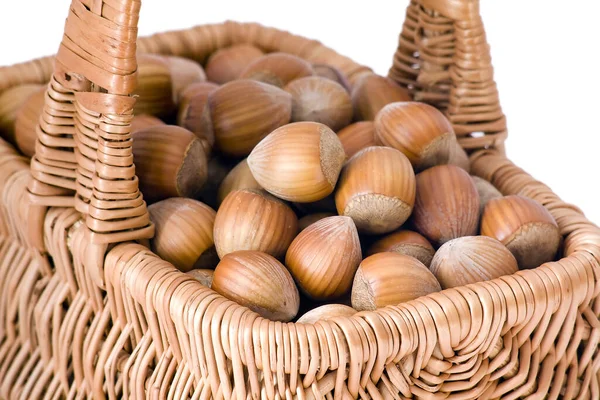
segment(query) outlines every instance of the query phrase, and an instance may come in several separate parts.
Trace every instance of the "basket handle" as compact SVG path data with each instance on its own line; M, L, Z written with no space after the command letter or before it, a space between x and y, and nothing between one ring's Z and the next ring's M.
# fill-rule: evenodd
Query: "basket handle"
M62 42L56 58L54 74L49 85L43 115L40 121L36 151L31 168L33 178L29 186L32 202L41 206L73 206L84 215L92 243L100 246L95 253L98 260L108 244L152 237L153 230L142 195L139 191L132 155L131 123L135 99L131 96L136 82L137 25L141 0L72 0ZM445 110L464 146L469 149L493 146L501 149L506 133L504 116L500 108L486 41L477 0L411 0L390 76L414 92L416 99L429 102ZM268 50L290 51L311 60L330 61L342 68L351 78L358 76L367 69L315 42L253 24L231 24L193 28L185 32L160 34L140 41L140 50L186 56L200 60L212 51L237 41L253 40ZM482 137L472 136L472 131L483 131Z
M137 26L141 4L141 0L72 0L61 45L56 56L54 72L48 87L44 109L38 125L36 151L31 164L32 179L28 187L32 203L41 206L73 206L84 215L90 245L86 251L86 266L98 285L103 287L102 270L105 252L110 244L153 237L154 228L138 185L133 158L131 128L135 98L131 96L136 86Z
M429 103L444 111L452 124L462 146L468 150L473 150L493 147L503 152L505 148L503 144L507 136L506 119L500 106L497 87L494 81L489 47L479 9L479 0L411 0L399 40L399 44L388 76L413 92L415 100Z
M138 183L133 163L131 125L135 100L132 96L136 83L136 57L137 27L141 0L72 0L62 42L56 57L54 74L49 85L36 145L36 154L32 161L32 181L29 188L34 203L45 205L58 205L73 206L85 216L91 243L100 245L152 237L153 229ZM64 139L58 143L57 137Z

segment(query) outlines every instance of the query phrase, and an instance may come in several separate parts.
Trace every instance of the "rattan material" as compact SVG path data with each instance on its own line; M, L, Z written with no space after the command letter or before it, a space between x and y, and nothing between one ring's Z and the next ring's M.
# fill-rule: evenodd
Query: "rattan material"
M74 56L75 52L59 53L59 74L73 74L78 82L94 81L89 94L66 85L52 87L73 110L75 148L95 163L78 162L75 177L76 198L48 184L33 186L36 170L8 144L0 141L0 398L45 399L74 398L195 398L401 398L449 399L544 398L600 399L600 320L600 232L576 207L563 203L552 191L513 165L498 149L476 151L471 157L474 173L488 180L506 194L520 193L539 201L554 215L565 238L563 260L488 282L447 290L401 305L309 325L269 321L205 288L139 244L127 243L108 248L108 243L149 236L149 227L112 225L110 208L96 207L107 214L91 211L95 193L103 193L104 177L114 173L119 181L134 182L121 168L110 169L82 145L95 132L98 158L102 135L126 137L131 117L129 74L121 74L114 80ZM139 40L140 51L181 55L201 61L217 49L239 42L251 42L268 51L288 51L314 62L334 64L352 79L369 70L313 41L255 24L224 23L157 35ZM23 83L49 81L51 59L0 69L0 89ZM98 22L98 14L133 28L140 3L123 0L86 2L92 21ZM433 19L461 21L460 4L469 15L476 15L476 2L423 1L419 4L438 10ZM28 193L44 187L43 195L66 201L48 208ZM110 57L98 63L117 72L127 70L126 56L112 66ZM479 141L475 147L498 145L498 134ZM71 12L85 12L78 0ZM129 46L125 45L124 54L133 57ZM122 193L135 194L130 185ZM97 84L111 93L100 93ZM92 173L92 182L82 179Z

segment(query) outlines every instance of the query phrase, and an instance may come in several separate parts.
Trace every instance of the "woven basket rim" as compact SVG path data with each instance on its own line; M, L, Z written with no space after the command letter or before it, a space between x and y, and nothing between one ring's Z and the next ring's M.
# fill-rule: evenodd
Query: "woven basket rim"
M233 20L227 20L219 23L199 24L189 28L169 30L139 37L138 42L138 54L176 55L174 51L167 46L157 48L156 43L162 41L166 41L170 35L176 35L186 33L194 34L203 30L209 31L224 29L228 31L224 43L219 43L219 48L226 47L233 44L250 43L239 36L245 31L249 32L259 30L265 32L265 36L277 36L281 42L282 38L289 37L301 39L308 45L316 46L325 49L336 56L352 62L351 66L357 69L352 71L345 71L349 78L353 74L365 72L372 72L371 68L355 62L348 57L341 55L335 51L323 45L319 40L307 38L301 35L294 34L288 31L253 22L240 22ZM0 93L19 85L36 83L45 84L49 82L53 71L56 54L39 57L31 60L5 65L0 65ZM200 62L205 61L192 57L195 61ZM265 49L268 52L278 51ZM257 46L261 47L258 43L253 43ZM275 41L272 45L278 45ZM28 72L23 74L24 69Z
M149 257L156 257L171 268L174 273L185 278L186 282L194 282L197 286L209 291L217 296L226 300L257 315L259 320L265 320L271 322L276 322L263 317L246 307L226 298L213 290L204 286L193 278L180 270L141 244L124 243L117 246L108 253L106 257L118 257L119 263L128 262L131 258L121 256L129 250L138 249L132 257L142 256L142 258ZM597 233L598 242L582 248L573 247L570 253L555 261L547 262L535 268L526 270L520 270L514 274L505 276L518 276L526 279L532 272L552 270L565 261L574 262L574 268L570 272L583 268L581 261L578 256L594 261L600 266L600 229ZM494 279L442 290L404 303L384 307L371 311L359 311L354 315L349 317L343 316L338 317L334 319L352 319L359 316L366 316L380 314L382 310L405 305L413 305L425 298L434 300L438 293L444 294L455 293L463 288L474 289L487 289L488 283L497 284L505 282L504 277ZM483 150L472 155L471 159L475 160L487 157L497 157L506 158L496 151ZM578 289L588 281L580 279L575 275L567 274L566 279L572 283L574 289ZM565 228L559 220L557 222L561 231ZM543 294L533 291L534 298ZM575 235L579 232L575 230L570 235ZM314 325L314 323L301 323L305 325ZM284 322L288 324L296 324L296 322ZM600 282L596 283L600 290ZM592 292L586 291L590 296ZM328 321L320 321L321 324ZM583 297L581 303L585 302ZM595 289L594 293L599 291Z

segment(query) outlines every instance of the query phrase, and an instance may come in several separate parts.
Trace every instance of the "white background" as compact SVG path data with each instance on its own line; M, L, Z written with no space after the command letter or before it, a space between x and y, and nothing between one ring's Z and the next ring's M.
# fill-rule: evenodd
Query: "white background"
M600 66L598 61L600 49L600 3L595 0L481 0L481 11L491 46L496 79L509 126L508 154L515 163L548 185L566 201L578 205L593 222L600 223L600 202L598 198L600 154ZM333 0L271 1L263 0L239 1L145 0L140 23L140 35L230 19L234 20L258 22L317 39L341 53L371 67L380 74L385 75L391 63L408 0L341 1ZM3 17L0 26L0 65L6 65L53 53L57 50L70 0L1 1L0 13Z

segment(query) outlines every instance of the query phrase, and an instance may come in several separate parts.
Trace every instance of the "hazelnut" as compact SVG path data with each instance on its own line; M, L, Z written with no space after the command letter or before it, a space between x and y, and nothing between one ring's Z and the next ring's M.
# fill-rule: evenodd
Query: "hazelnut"
M290 244L298 232L298 222L295 213L281 201L266 193L258 191L239 190L230 193L225 199L218 210L214 226L214 236L216 249L220 259L229 253L241 250L254 250L267 253L277 258L283 258Z
M377 145L375 138L375 129L373 121L362 121L351 124L340 130L337 134L342 144L348 159L364 148Z
M209 81L222 84L238 79L245 68L254 61L265 54L257 47L247 44L240 44L218 50L211 55L206 65L206 74Z
M292 104L291 95L276 87L259 82L248 80L236 80L228 83L213 91L208 98L209 109L217 147L224 153L230 156L240 157L248 155L261 140L275 129L288 123L291 117Z
M185 272L197 268L214 268L218 261L214 247L213 234L213 228L216 214L213 209L198 201L185 198L170 198L151 205L148 209L151 221L155 224L155 235L151 242L151 249L163 259L171 263L177 268Z
M326 125L334 131L336 131L348 125L352 119L352 106L349 94L340 84L328 79L316 76L312 76L295 80L288 84L285 89L292 97L292 122L307 121L319 122Z
M134 94L138 97L134 109L134 115L149 114L164 119L170 118L175 110L175 105L173 93L173 83L171 73L170 66L165 57L157 55L142 54L137 57L138 68L137 69L137 85Z
M384 252L394 252L416 258L426 266L429 267L433 258L435 251L433 247L426 238L416 232L405 230L401 230L397 232L391 233L375 242L369 249L368 255Z
M165 125L146 128L133 133L133 151L136 173L139 178L140 189L148 201L156 201L171 197L185 197L196 198L207 179L207 159L204 144L191 132L181 127Z
M515 257L521 270L535 268L546 262L553 260L559 248L561 237L558 226L551 214L542 205L531 199L520 196L513 195L490 200L485 207L481 221L481 234L495 238L505 245Z
M255 179L264 189L276 196L289 201L300 202L314 202L324 198L333 192L345 159L345 153L339 140L333 131L325 125L312 122L300 122L286 125L277 129L270 134L256 146L248 158L248 164Z
M349 317L355 314L357 311L352 308L346 305L340 304L328 304L316 308L309 311L301 316L297 321L297 323L312 324L320 320L326 320L337 317Z
M346 90L349 91L350 85L345 75L338 69L330 65L324 64L314 64L312 65L315 75L318 76L323 77L338 83Z
M239 251L226 255L216 267L213 278L212 289L231 300L256 312L265 318L277 321L289 321L295 317L299 308L299 293L290 274L282 264L270 255L256 251Z
M412 221L416 229L434 243L440 245L452 239L464 236L472 236L476 234L479 220L479 197L473 181L468 173L461 168L451 165L442 165L431 168L420 173L416 177L416 185L417 191Z
M206 81L206 75L201 65L194 61L186 58L174 56L164 56L165 60L169 68L172 84L174 104L179 104L183 92L184 92L189 85L199 82L203 82Z
M131 133L136 132L143 129L155 126L162 126L166 125L162 120L158 118L151 115L145 114L135 115L132 120L131 125Z
M338 214L352 217L359 231L374 234L386 233L396 229L402 225L411 214L415 199L415 192L416 188L414 172L408 158L396 149L385 147L368 147L355 154L348 162L342 171L338 184L335 197Z
M300 232L290 245L286 255L286 265L302 291L314 300L323 300L339 298L350 290L355 272L361 260L361 248L357 230L352 220L348 217L334 216L319 220Z
M484 236L470 236L454 239L447 242L438 249L431 263L430 269L444 289L458 286L462 286L482 281L492 280L501 276L515 274L518 270L517 261L509 250L501 243L495 239Z
M493 185L485 179L475 176L471 176L474 182L479 195L480 201L480 215L483 215L483 211L488 202L493 199L503 197L502 193Z
M414 102L400 102L386 105L375 117L376 140L384 145L398 149L408 157L416 170L422 170L436 165L447 164L451 153L454 149L456 139L452 125L440 111L433 107L424 103Z
M390 103L411 101L411 97L408 91L395 83L391 79L377 75L373 73L365 73L356 83L352 91L352 100L355 119L359 121L373 121L381 109Z
M198 82L188 86L182 93L179 104L177 119L177 125L184 127L200 137L206 137L210 145L213 146L215 141L213 128L208 105L208 98L210 94L218 88L218 85L208 82Z
M352 307L358 311L373 310L390 305L397 305L417 298L441 290L440 284L428 268L415 258L392 252L383 252L368 257L362 261L356 273L352 289Z
M448 164L455 165L463 169L467 172L470 172L470 162L469 157L465 150L462 147L458 141L455 141L453 146L451 147L449 156L448 160Z
M251 172L246 159L244 159L233 168L225 177L219 187L218 192L218 203L221 204L227 195L233 191L245 189L254 190L258 190L262 189L260 185L255 180Z
M241 74L240 78L254 80L262 82L282 88L292 81L304 77L314 75L314 71L310 63L296 56L286 53L276 52L262 56L251 63Z

